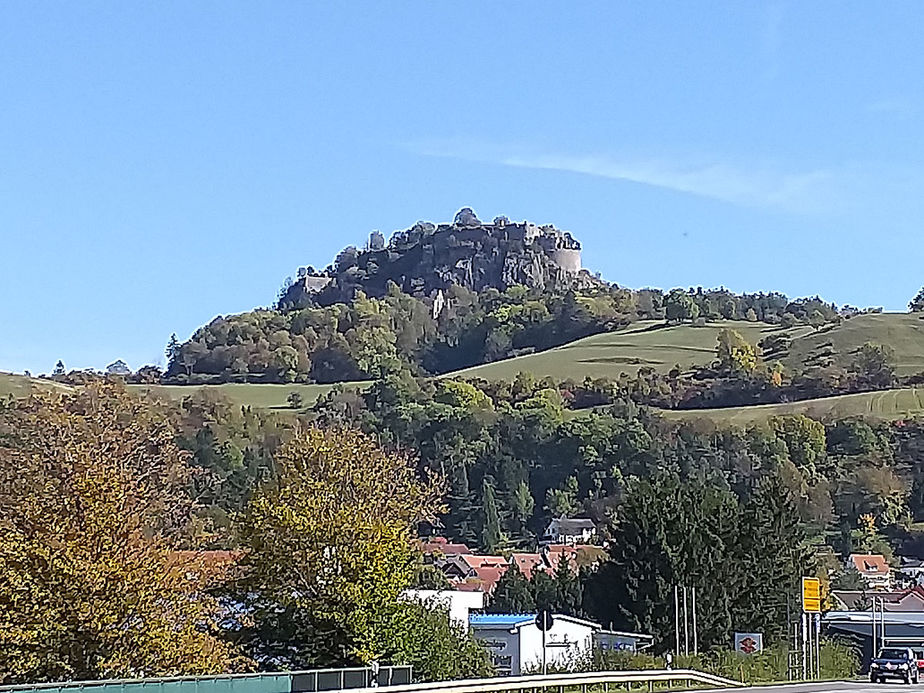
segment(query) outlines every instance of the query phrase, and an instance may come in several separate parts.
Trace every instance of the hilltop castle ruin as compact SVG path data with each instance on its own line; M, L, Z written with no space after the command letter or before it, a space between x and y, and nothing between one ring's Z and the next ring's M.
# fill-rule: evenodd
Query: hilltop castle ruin
M568 233L549 225L537 225L527 221L513 222L502 216L489 223L480 222L470 208L462 208L451 223L434 224L420 221L408 230L393 233L386 245L380 232L373 232L365 249L348 248L341 252L334 263L323 272L300 271L298 280L284 300L312 294L324 302L348 299L357 288L371 295L382 295L389 281L395 282L404 292L420 296L430 296L454 283L476 291L492 287L502 290L517 284L542 289L564 288L594 282L593 278L581 267L581 244Z

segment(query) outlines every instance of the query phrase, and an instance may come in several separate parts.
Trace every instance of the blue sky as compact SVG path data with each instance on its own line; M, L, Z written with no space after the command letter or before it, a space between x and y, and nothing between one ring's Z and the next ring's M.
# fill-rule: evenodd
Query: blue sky
M0 12L0 370L49 372L59 357L70 367L101 367L120 357L134 367L159 361L171 331L184 338L213 317L271 303L282 280L302 264L326 265L343 245L361 243L373 228L389 233L420 220L447 221L461 206L472 206L483 219L502 214L570 229L584 244L584 265L625 286L727 286L738 291L779 290L795 296L817 293L839 303L901 310L923 282L924 55L919 47L924 5L917 2L580 2L350 3L10 2Z

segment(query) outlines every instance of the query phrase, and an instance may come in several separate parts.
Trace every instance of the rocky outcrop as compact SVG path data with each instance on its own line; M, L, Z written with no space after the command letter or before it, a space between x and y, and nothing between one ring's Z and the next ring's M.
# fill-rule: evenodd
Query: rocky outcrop
M462 208L451 223L435 225L428 222L419 222L409 229L395 233L383 247L381 234L376 231L365 249L348 248L341 252L334 264L322 272L299 271L299 277L282 300L282 304L299 305L308 295L323 303L349 300L358 288L375 297L383 295L390 280L408 294L430 297L454 283L479 292L490 287L503 290L515 284L546 290L558 290L591 285L599 282L581 268L581 244L569 234L550 225L539 226L528 222L511 222L505 217L496 217L492 223L482 223L470 208Z

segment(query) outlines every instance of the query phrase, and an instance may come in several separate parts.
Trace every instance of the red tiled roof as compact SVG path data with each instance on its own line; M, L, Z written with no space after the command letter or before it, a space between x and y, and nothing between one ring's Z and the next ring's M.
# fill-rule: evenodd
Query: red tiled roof
M430 554L439 553L448 556L448 555L469 554L470 550L467 545L460 543L452 543L443 537L433 537L428 541L420 540L420 549L425 554Z
M502 556L483 555L471 554L459 554L459 558L465 562L470 568L475 569L483 567L493 567L506 566L508 563L507 559Z
M575 546L556 544L550 544L545 547L547 554L547 560L554 571L566 556L572 569L577 569L577 562L578 548Z
M470 580L453 584L453 589L458 591L467 592L478 592L483 591L483 584L479 581Z
M478 580L482 583L483 591L487 594L491 594L494 590L497 584L500 579L508 569L508 565L500 566L483 566L474 569Z
M508 569L509 565L505 564L500 566L490 566L484 565L473 568L470 576L461 580L450 580L452 586L455 590L468 592L481 591L487 594L492 593L496 587L497 583Z
M890 568L883 555L879 554L851 554L850 559L857 570L862 574L875 574L888 575L890 572Z
M545 561L542 555L538 553L513 553L511 557L517 566L519 570L527 579L531 579L535 570L545 570L546 566Z

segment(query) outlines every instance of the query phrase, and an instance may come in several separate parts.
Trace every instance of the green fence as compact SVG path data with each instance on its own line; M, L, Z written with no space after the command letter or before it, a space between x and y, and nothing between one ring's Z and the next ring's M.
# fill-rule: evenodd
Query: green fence
M0 686L0 693L311 693L344 689L369 687L375 684L381 686L410 684L412 677L411 667L380 667L376 676L371 668L313 670L282 673L139 679L69 682Z

